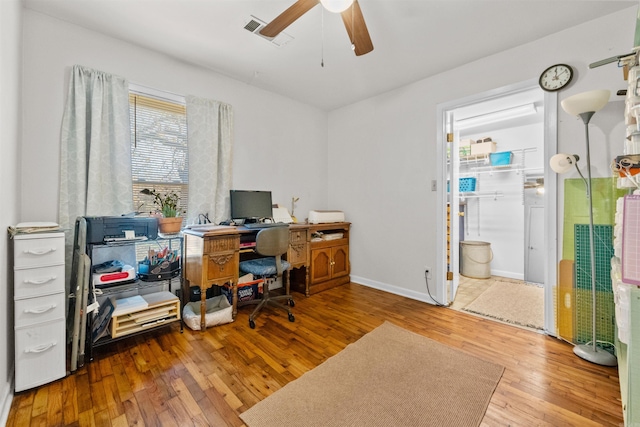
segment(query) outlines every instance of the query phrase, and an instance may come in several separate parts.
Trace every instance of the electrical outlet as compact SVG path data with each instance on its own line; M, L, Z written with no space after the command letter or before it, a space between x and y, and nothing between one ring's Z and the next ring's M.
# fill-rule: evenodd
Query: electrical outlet
M425 269L425 277L428 279L432 278L431 277L431 271L430 267L426 266Z

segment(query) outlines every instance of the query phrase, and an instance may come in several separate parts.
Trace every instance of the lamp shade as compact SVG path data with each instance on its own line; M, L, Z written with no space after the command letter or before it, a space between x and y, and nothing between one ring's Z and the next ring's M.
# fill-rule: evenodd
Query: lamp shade
M574 116L578 116L583 113L590 112L596 112L603 108L608 103L610 95L610 90L594 90L592 91L585 92L571 96L561 101L562 108L569 114Z
M550 166L552 170L556 173L561 174L568 172L571 168L575 166L579 159L578 155L574 155L559 153L550 158Z
M344 11L351 6L354 0L320 0L323 7L330 12L336 13L340 13Z

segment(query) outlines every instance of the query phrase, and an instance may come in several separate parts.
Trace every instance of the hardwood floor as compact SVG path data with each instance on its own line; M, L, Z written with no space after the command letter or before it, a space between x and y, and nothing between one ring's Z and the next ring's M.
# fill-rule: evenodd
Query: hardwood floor
M503 365L506 369L487 410L482 426L623 426L617 370L592 364L574 356L570 345L548 336L446 308L441 308L354 284L348 284L306 298L296 293L295 322L289 323L285 312L268 311L258 317L255 331L248 327L249 306L241 309L235 323L209 328L205 333L186 329L181 334L177 325L118 342L108 348L98 348L94 360L72 375L42 387L15 395L6 426L190 426L242 426L239 414L324 361L381 324L386 320L460 350Z

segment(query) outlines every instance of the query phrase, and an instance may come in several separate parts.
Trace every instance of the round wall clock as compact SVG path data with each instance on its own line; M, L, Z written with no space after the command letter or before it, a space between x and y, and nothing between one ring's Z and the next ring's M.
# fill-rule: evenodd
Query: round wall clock
M557 91L569 84L573 76L573 70L569 65L563 64L556 64L546 69L541 75L539 79L539 85L543 90L552 92Z

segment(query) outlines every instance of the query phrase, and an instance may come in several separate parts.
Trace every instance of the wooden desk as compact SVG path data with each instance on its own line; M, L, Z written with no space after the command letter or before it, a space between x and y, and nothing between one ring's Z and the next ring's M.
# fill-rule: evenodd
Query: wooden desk
M237 288L239 264L239 257L240 235L236 230L232 228L208 231L183 230L183 262L184 268L183 272L187 286L183 288L183 302L189 300L191 286L199 286L201 295L201 330L206 330L206 291L213 286L223 286L228 283L232 286L233 294L233 317L237 311Z
M291 286L308 296L313 293L349 282L350 268L348 254L348 243L349 223L334 223L332 224L290 224L290 242L286 257L291 266L289 273L282 281L288 294ZM183 230L183 261L184 265L183 272L186 284L183 290L183 301L188 301L191 287L199 286L201 295L201 330L206 330L206 290L214 286L230 285L232 289L233 317L237 315L237 288L239 273L240 253L240 242L251 234L256 234L259 229L249 229L242 227L220 227L210 230L202 231L190 229ZM313 238L315 232L339 232L343 234L341 239L322 241Z

